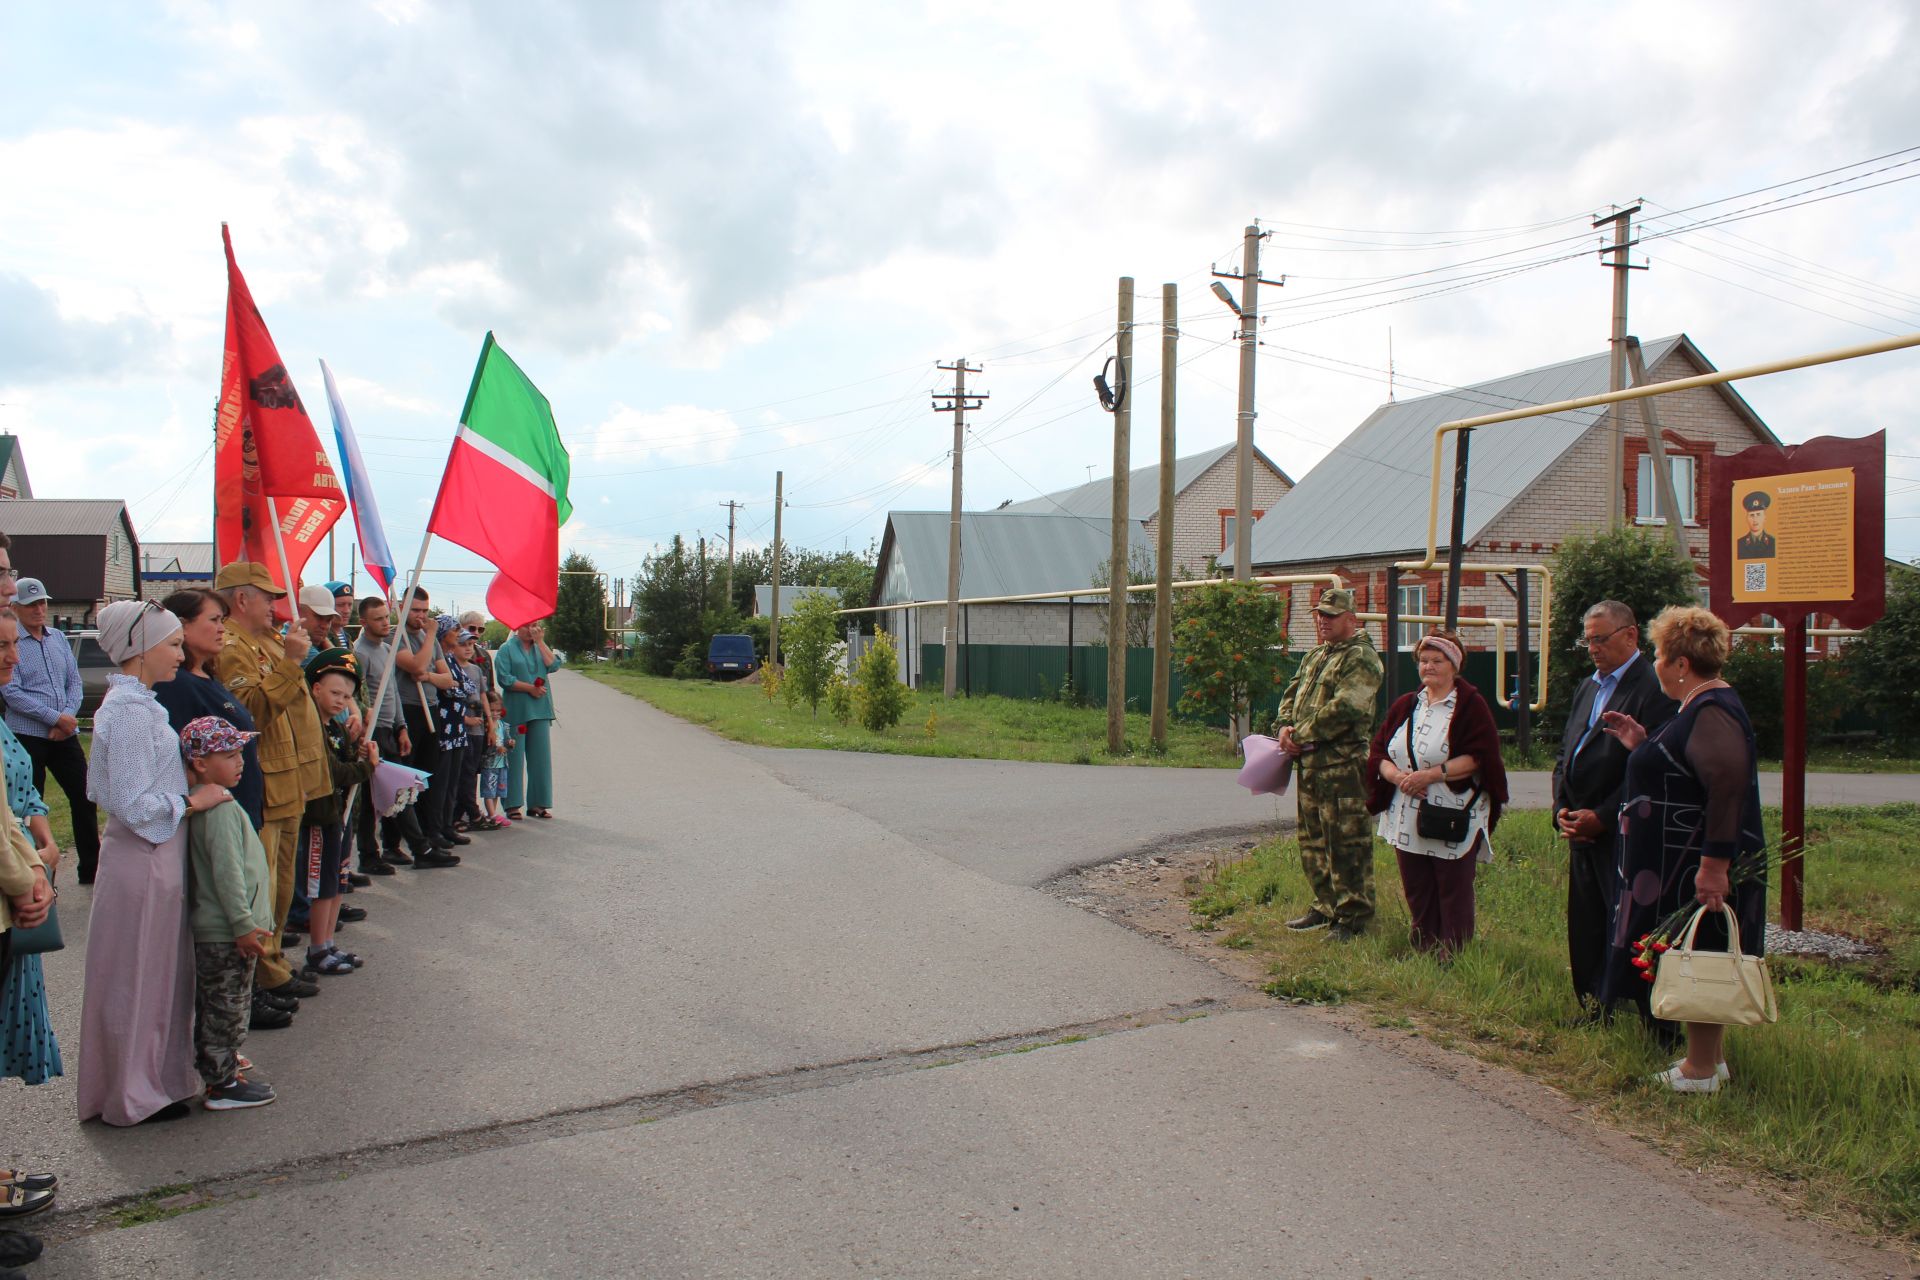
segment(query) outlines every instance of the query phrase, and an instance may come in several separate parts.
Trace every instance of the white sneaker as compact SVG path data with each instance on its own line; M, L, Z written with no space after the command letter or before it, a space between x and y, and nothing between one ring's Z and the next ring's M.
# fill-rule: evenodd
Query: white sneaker
M1727 1063L1723 1060L1716 1064L1715 1078L1722 1083L1730 1082L1730 1073ZM1671 1066L1677 1070L1685 1059L1676 1060Z
M1721 1080L1717 1071L1715 1075L1702 1079L1696 1079L1683 1075L1680 1066L1676 1065L1649 1078L1653 1081L1664 1084L1672 1091L1678 1093L1694 1093L1711 1094L1719 1091Z

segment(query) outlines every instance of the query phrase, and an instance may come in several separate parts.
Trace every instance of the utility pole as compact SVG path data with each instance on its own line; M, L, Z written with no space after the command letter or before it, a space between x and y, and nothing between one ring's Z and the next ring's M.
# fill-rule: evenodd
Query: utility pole
M1114 428L1110 558L1108 567L1107 676L1106 698L1109 754L1119 755L1125 750L1125 729L1128 586L1130 581L1129 530L1130 433L1134 296L1134 279L1122 276L1118 285L1116 348L1117 374L1122 386L1113 406Z
M1613 227L1613 244L1600 252L1612 255L1612 261L1605 264L1614 272L1610 348L1609 391L1620 391L1627 387L1627 337L1628 273L1635 268L1628 262L1628 249L1638 242L1631 238L1631 219L1642 207L1638 203L1594 220L1593 227L1597 229L1610 223ZM1625 404L1616 402L1609 406L1609 528L1617 527L1624 519L1624 464Z
M1675 550L1684 558L1687 554L1686 535L1683 527L1671 466L1665 450L1663 432L1654 403L1657 397L1647 396L1637 401L1651 461L1650 468L1667 534ZM1649 381L1639 339L1630 336L1625 343L1633 386L1645 385Z
M722 505L729 510L726 583L726 599L729 609L733 598L733 580L736 512L744 505L730 500Z
M966 392L966 375L981 372L981 366L971 365L963 358L952 363L937 366L940 370L955 373L955 387L951 393L934 393L933 409L937 412L951 412L954 416L954 441L952 451L952 472L946 617L944 631L944 658L943 691L947 700L956 697L960 617L959 596L961 573L961 554L962 470L966 411L980 407L988 395Z
M1215 291L1236 313L1240 321L1239 338L1241 349L1235 464L1235 504L1234 579L1244 581L1251 577L1251 541L1256 359L1258 340L1258 286L1263 283L1283 287L1284 276L1279 280L1262 280L1259 263L1260 243L1264 235L1255 224L1245 227L1242 270L1238 273L1212 272L1217 278L1241 281L1241 300L1236 304L1225 286L1215 285Z
M1156 573L1154 655L1150 739L1155 748L1165 750L1169 715L1173 600L1171 596L1175 491L1175 378L1177 367L1177 284L1163 284L1160 421L1160 446Z
M782 517L784 506L783 491L784 471L777 471L774 522L774 535L771 572L771 616L769 626L768 667L777 667L778 639L780 610L780 580L782 552Z

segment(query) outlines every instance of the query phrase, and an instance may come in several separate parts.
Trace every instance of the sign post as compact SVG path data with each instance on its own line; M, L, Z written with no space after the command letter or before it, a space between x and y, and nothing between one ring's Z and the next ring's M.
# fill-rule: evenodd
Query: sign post
M1784 720L1780 922L1795 931L1802 927L1806 749L1807 630L1813 614L1828 614L1846 627L1863 628L1880 619L1884 609L1885 432L1861 438L1820 437L1798 446L1761 445L1713 462L1710 502L1709 598L1712 611L1733 628L1766 613L1784 629Z

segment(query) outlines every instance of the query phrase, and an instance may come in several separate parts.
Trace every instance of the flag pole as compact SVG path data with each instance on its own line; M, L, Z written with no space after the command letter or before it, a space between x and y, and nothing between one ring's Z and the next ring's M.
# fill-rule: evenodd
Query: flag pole
M369 705L370 721L365 728L370 740L377 730L382 707L395 673L397 653L403 634L390 631L394 652L389 658L374 698ZM433 538L430 525L425 535L404 599L399 626L403 629ZM344 803L344 810L351 824L360 783L349 790ZM395 743L405 726L403 708L401 722L396 726ZM357 831L357 822L352 827Z
M299 620L296 588L286 551L275 499L269 494L266 500L276 548L283 572L283 583L289 604L290 624L297 625Z

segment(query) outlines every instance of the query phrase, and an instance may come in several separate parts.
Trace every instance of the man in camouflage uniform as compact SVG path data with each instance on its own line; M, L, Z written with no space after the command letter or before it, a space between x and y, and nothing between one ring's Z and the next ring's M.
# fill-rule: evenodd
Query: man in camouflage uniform
M1298 835L1303 865L1315 902L1303 916L1286 922L1290 930L1305 931L1331 926L1330 937L1344 941L1363 933L1374 913L1373 824L1366 809L1365 766L1384 665L1355 613L1350 589L1325 590L1314 609L1320 644L1305 656L1281 700L1274 724L1281 747L1297 754Z

